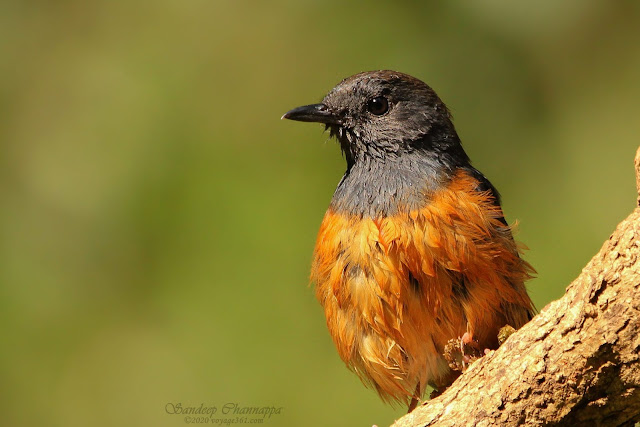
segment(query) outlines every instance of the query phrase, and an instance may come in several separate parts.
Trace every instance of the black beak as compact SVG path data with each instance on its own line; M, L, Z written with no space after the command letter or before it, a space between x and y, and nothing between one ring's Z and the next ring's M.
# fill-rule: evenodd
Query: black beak
M298 107L291 110L284 114L280 119L287 119L305 122L314 122L328 124L338 124L339 120L329 109L325 104L315 104Z

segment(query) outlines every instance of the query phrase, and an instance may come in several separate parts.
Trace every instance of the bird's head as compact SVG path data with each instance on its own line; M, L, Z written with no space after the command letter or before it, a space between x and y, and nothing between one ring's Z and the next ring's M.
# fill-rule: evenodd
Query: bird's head
M344 80L328 93L321 103L298 107L284 114L282 118L300 121L323 123L338 140L349 165L369 156L383 160L416 151L440 152L452 154L461 150L460 142L453 126L450 113L445 105L431 88L420 80L405 74L393 71L384 70L359 73Z

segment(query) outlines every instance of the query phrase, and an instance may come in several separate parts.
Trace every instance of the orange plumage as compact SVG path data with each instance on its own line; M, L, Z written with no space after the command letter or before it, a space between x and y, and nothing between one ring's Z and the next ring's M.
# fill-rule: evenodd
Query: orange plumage
M498 329L507 324L517 328L529 321L532 305L523 285L532 269L519 255L509 229L501 220L502 212L487 192L476 192L477 183L472 177L460 172L447 187L426 198L423 209L402 211L392 216L374 218L346 216L329 210L323 219L315 247L311 278L316 285L316 295L324 308L328 326L341 358L368 384L372 384L384 400L409 402L418 383L422 393L427 384L438 385L446 382L451 372L442 354L446 342L469 331L484 348L496 348Z
M373 386L385 401L410 403L411 411L430 384L440 391L456 377L443 353L449 342L461 338L461 348L472 342L476 349L497 348L499 329L507 325L518 328L532 318L534 308L523 284L533 270L520 256L518 247L502 214L498 192L486 177L472 165L454 128L449 110L430 87L416 78L395 71L384 70L357 74L344 80L326 95L321 103L298 107L286 113L283 118L324 124L340 144L347 166L322 223L315 248L311 279L316 285L316 294L325 311L328 326L341 358L367 384Z

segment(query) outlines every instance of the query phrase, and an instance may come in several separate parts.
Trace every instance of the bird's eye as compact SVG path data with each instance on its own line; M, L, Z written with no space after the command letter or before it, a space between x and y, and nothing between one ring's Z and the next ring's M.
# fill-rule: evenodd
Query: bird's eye
M369 112L375 115L382 115L386 113L389 109L389 104L386 98L382 96L378 96L369 100L367 104L367 108Z

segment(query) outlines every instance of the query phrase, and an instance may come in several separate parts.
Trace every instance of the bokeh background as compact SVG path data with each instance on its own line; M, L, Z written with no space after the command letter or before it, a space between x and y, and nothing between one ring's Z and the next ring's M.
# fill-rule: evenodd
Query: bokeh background
M263 424L276 426L387 425L405 411L387 407L341 364L326 330L323 315L308 284L309 263L318 225L345 166L338 148L317 125L280 121L280 116L291 107L316 102L341 79L359 71L386 68L407 72L428 82L450 106L465 147L475 163L502 192L507 219L520 221L518 238L531 248L526 256L539 272L528 288L538 308L559 297L614 228L635 206L633 157L640 138L640 2L588 0L522 2L453 0L448 2L159 0L151 1L4 1L0 5L0 412L3 426L182 426L184 418L165 413L166 403L223 407L226 403L284 408Z

